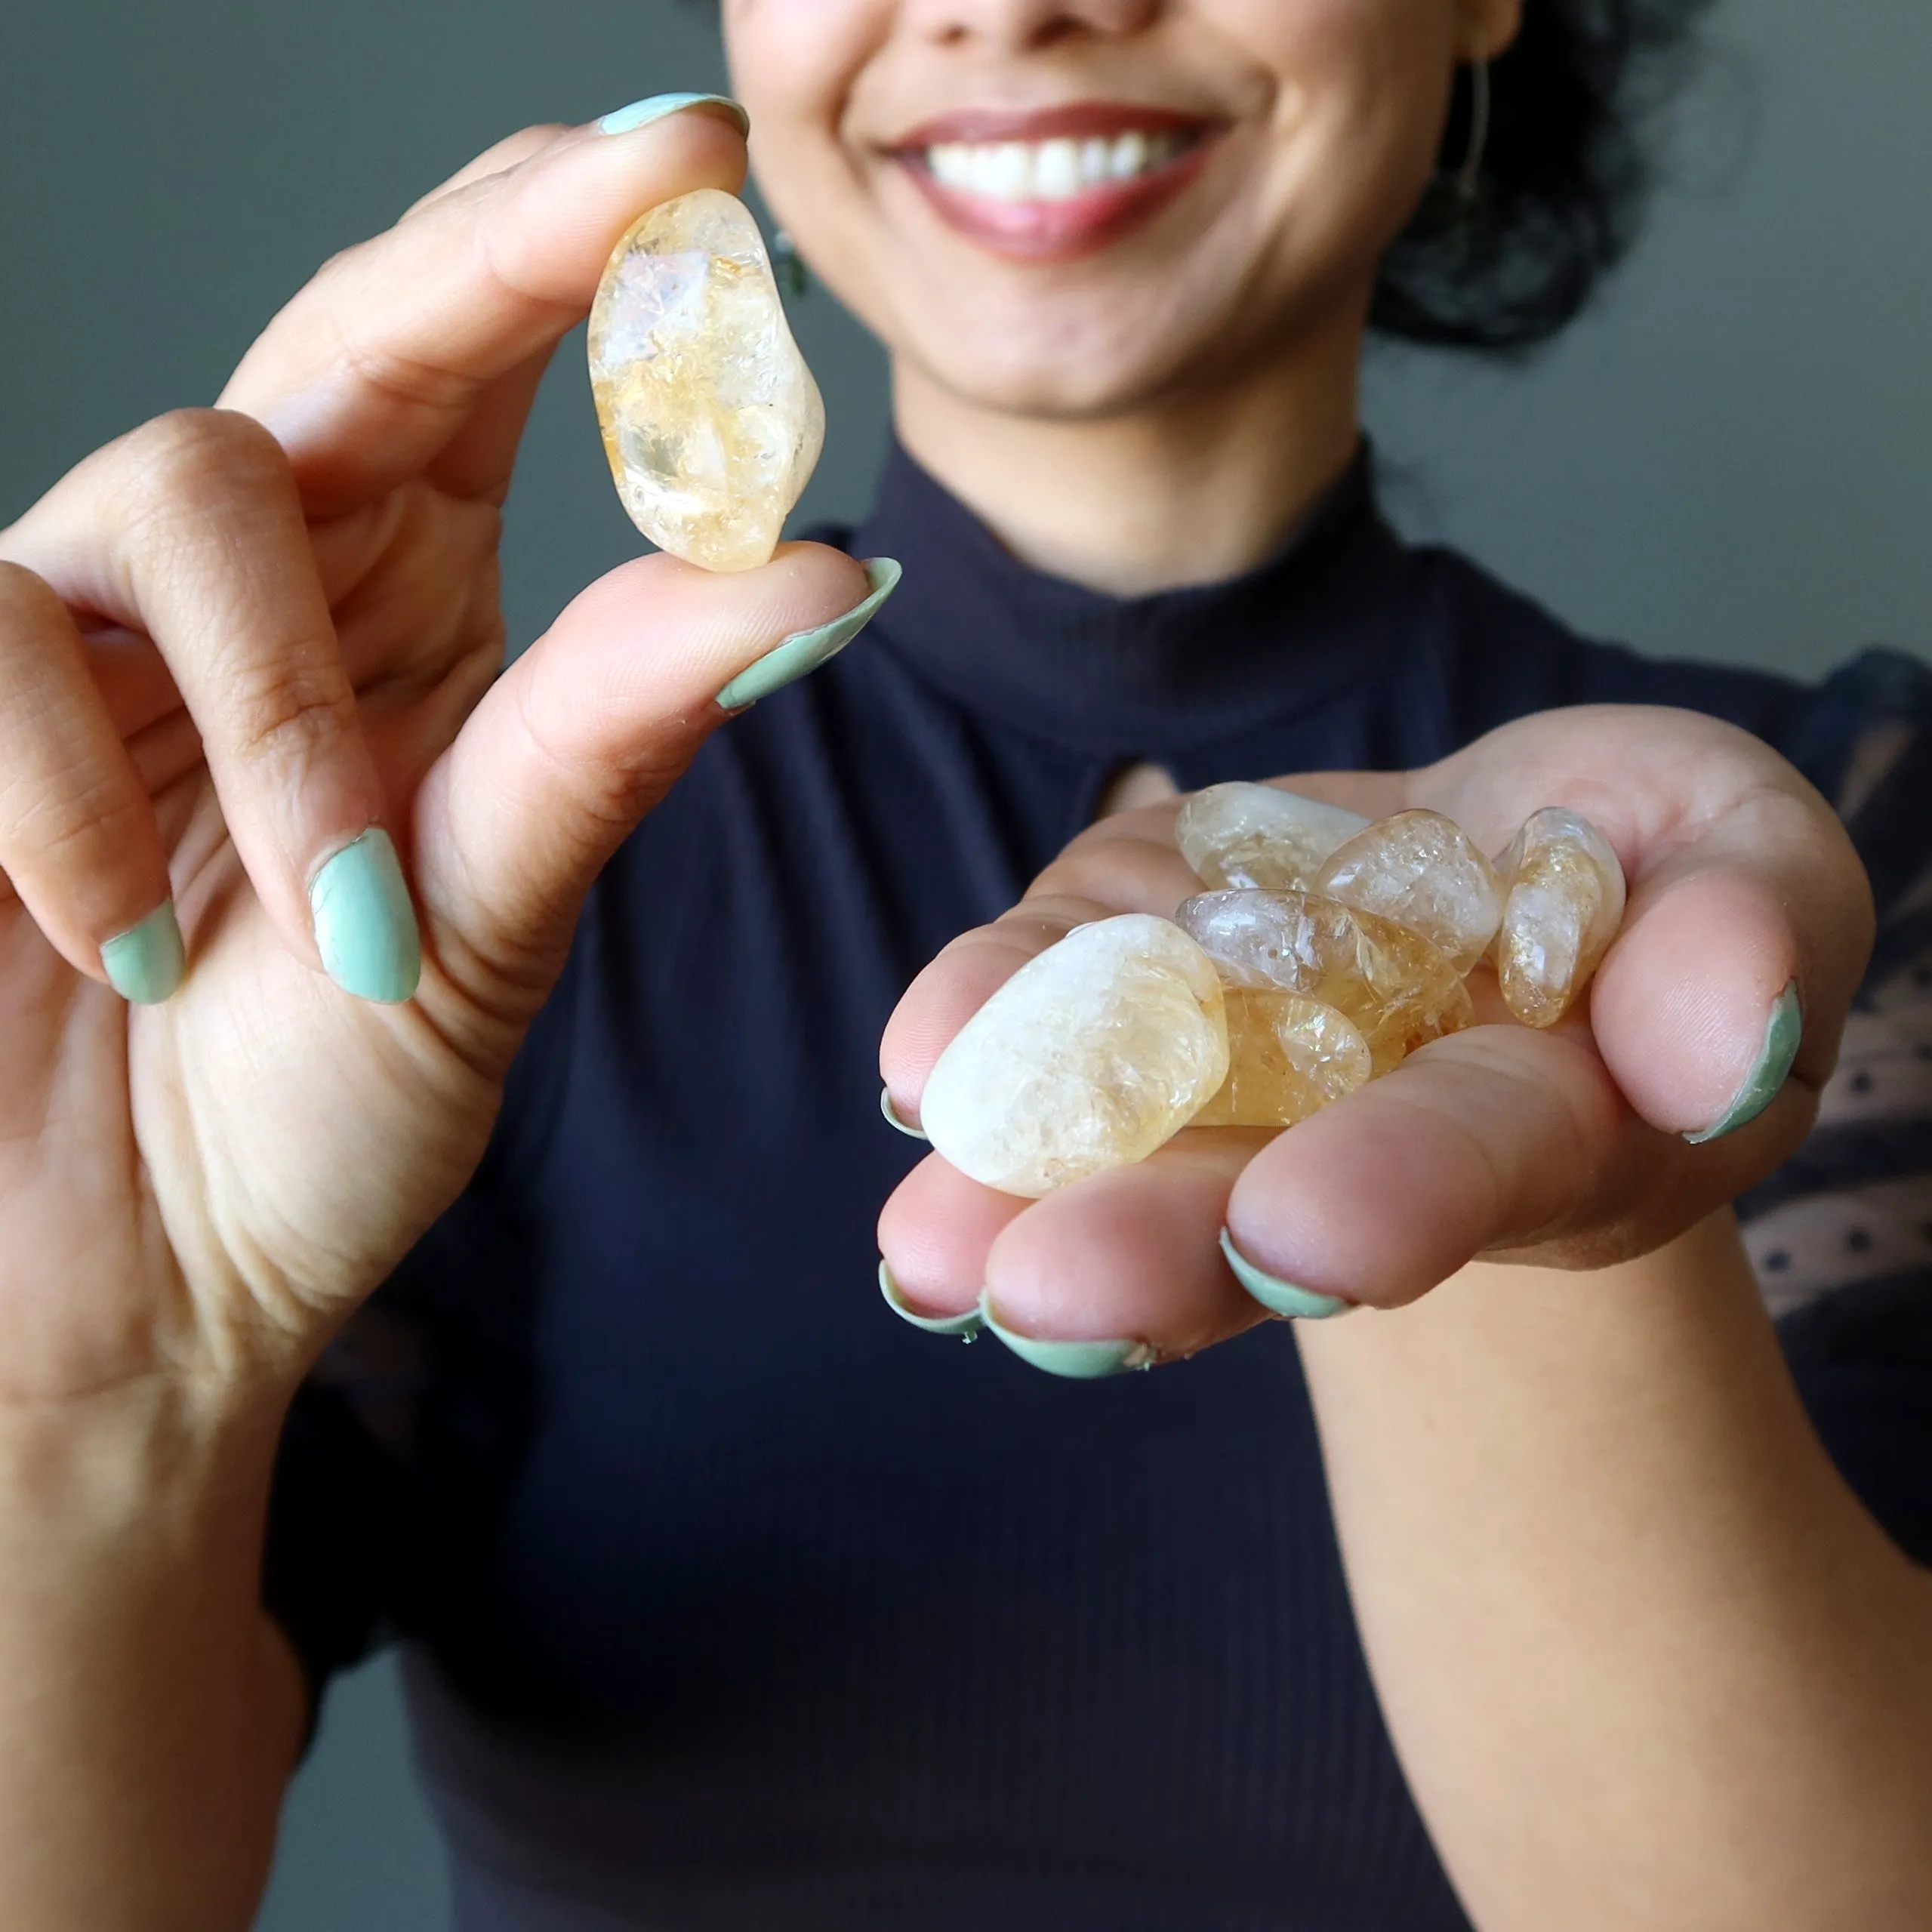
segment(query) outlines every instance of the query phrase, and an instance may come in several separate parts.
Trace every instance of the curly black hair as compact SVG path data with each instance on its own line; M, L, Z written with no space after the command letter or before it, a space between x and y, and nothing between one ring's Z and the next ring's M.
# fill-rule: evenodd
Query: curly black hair
M1554 336L1578 313L1631 243L1651 171L1642 137L1648 115L1684 72L1693 28L1710 0L1527 0L1519 37L1490 68L1490 130L1474 195L1461 193L1455 180L1468 150L1474 91L1467 69L1459 75L1436 183L1383 260L1371 319L1379 333L1425 344L1490 351L1523 350Z

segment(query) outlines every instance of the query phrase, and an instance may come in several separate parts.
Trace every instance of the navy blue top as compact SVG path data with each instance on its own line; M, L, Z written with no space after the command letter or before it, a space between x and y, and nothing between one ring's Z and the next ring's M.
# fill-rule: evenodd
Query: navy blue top
M875 513L846 547L904 561L904 587L855 649L720 732L599 883L562 983L520 1058L500 1130L473 1187L350 1328L296 1404L277 1477L267 1589L316 1679L397 1635L432 1798L452 1842L461 1932L612 1932L639 1927L902 1932L1447 1932L1466 1925L1409 1795L1373 1695L1345 1594L1307 1397L1291 1336L1271 1327L1162 1373L1083 1385L1046 1379L1001 1349L926 1337L892 1318L874 1287L877 1210L920 1152L878 1115L877 1037L907 980L950 938L1003 911L1076 831L1124 762L1164 765L1183 787L1309 769L1420 766L1525 713L1599 700L1691 706L1764 735L1853 814L1887 917L1880 959L1817 1138L1752 1203L1753 1251L1818 1425L1871 1505L1909 1549L1932 1556L1932 676L1903 658L1868 654L1815 689L1745 670L1657 663L1579 638L1456 555L1403 544L1379 515L1364 460L1276 560L1237 581L1123 602L1027 571L902 454L893 455Z

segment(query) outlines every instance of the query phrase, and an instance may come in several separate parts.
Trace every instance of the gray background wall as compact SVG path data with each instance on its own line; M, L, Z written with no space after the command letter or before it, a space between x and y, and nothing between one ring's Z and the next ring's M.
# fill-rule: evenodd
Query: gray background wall
M1811 673L1873 639L1932 654L1932 576L1921 530L1932 490L1932 17L1919 0L1873 0L1827 9L1792 0L1724 0L1712 23L1713 52L1671 128L1671 183L1638 258L1598 312L1532 368L1498 371L1385 350L1373 360L1369 416L1391 469L1393 508L1409 528L1459 542L1587 628L1661 652L1698 653ZM532 120L587 118L636 96L723 81L710 9L660 0L344 0L305 8L245 0L173 0L169 6L16 0L0 16L0 520L12 516L87 448L166 406L210 399L256 327L327 253L389 221L405 202L504 131ZM424 1932L442 1921L445 1884L412 1783L389 1667L378 1663L335 1691L321 1742L294 1790L262 1932ZM527 641L581 585L637 547L609 490L573 340L544 389L511 506L505 574L513 639ZM833 429L803 515L844 516L862 509L886 424L880 358L821 294L797 310L801 339L827 392Z

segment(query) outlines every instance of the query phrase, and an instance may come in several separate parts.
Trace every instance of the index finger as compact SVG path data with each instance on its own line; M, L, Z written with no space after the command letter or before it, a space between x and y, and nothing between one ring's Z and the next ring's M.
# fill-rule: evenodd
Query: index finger
M678 97L687 106L614 134L593 125L565 132L519 162L418 202L393 229L336 257L282 310L245 356L220 397L221 406L254 415L282 443L311 513L331 513L368 501L425 468L451 446L499 384L511 387L520 410L528 404L529 366L588 313L602 268L627 226L643 211L700 187L739 190L747 168L744 138L732 105L708 97ZM457 481L467 495L501 491L516 442L513 429Z

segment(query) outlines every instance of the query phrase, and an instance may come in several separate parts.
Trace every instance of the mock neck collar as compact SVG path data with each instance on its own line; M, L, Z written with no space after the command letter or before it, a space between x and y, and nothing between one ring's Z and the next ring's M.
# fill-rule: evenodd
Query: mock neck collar
M875 625L877 641L960 703L1073 749L1121 756L1185 749L1240 734L1309 704L1348 679L1360 676L1391 636L1404 582L1404 550L1376 507L1372 456L1366 446L1272 559L1237 578L1120 599L1028 569L895 442L883 472L874 509L850 540L855 555L896 556L905 567L903 584Z

